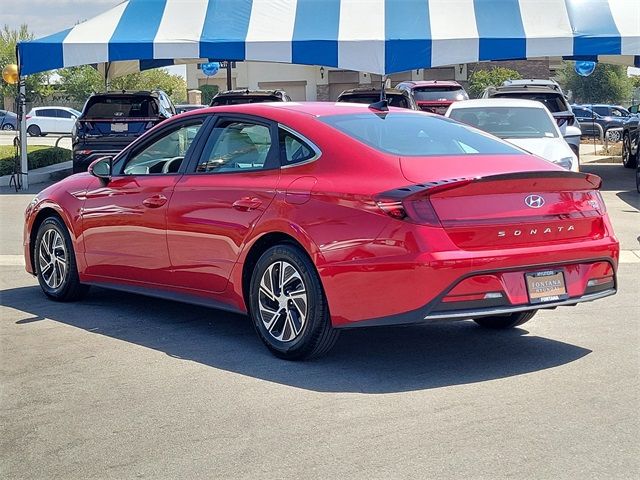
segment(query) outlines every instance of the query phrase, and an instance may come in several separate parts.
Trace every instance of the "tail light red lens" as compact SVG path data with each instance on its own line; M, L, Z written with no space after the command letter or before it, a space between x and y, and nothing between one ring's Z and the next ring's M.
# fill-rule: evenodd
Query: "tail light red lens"
M26 115L25 118L27 120L31 119L33 117L30 115Z
M440 222L434 209L431 203L427 197L417 197L411 196L402 200L394 199L376 198L377 206L388 215L397 220L403 220L422 225L440 226Z

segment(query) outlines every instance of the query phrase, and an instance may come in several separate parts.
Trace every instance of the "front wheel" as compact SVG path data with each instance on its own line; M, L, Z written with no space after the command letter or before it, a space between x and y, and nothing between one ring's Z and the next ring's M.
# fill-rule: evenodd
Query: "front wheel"
M495 329L509 329L514 328L523 324L530 320L538 312L536 310L532 311L514 313L509 315L505 315L481 317L473 320L479 325L486 328Z
M39 283L46 296L54 300L67 302L81 299L87 292L89 287L80 283L72 241L64 223L58 217L49 217L40 225L34 247L34 266Z
M630 135L625 135L623 140L622 159L623 164L625 168L635 168L637 164L637 159L638 155L633 155L631 149L631 142Z
M15 129L12 124L7 123L2 126L2 130L7 131L11 130L15 130Z
M304 252L294 245L284 244L270 248L260 257L253 271L250 288L250 314L256 331L261 339L275 356L289 360L302 360L320 356L328 352L336 342L339 332L332 327L328 307L322 286L314 265Z

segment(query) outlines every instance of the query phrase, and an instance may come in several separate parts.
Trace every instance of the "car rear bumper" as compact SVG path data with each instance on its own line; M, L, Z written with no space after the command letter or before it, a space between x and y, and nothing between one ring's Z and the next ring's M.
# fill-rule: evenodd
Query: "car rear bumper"
M118 154L138 137L131 137L123 141L91 141L79 142L74 145L73 154L73 173L78 173L87 171L89 165L94 161L102 157L109 156L114 156Z
M615 294L617 289L616 274L619 248L616 239L608 238L551 247L522 248L488 252L453 251L420 254L412 258L379 260L347 265L345 261L319 269L327 296L333 324L338 329L364 326L406 324L435 321L458 320L577 304ZM525 278L525 274L550 270L563 271L567 296L535 304L530 301ZM600 282L596 286L589 283Z

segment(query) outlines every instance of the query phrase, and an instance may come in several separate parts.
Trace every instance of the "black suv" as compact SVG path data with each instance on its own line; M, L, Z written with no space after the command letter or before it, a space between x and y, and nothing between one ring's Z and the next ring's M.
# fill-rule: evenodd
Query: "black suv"
M354 103L371 104L380 101L380 91L373 88L356 88L343 91L338 97L337 102L345 102ZM389 106L418 110L419 109L412 96L408 91L402 91L394 89L385 89L385 95Z
M274 102L288 102L292 101L288 94L282 90L256 90L240 89L238 90L231 90L218 93L213 98L210 106L218 106L253 103Z
M83 110L74 127L72 134L73 156L73 173L86 171L90 163L103 156L114 156L145 132L164 120L176 114L175 108L168 96L163 91L120 91L95 94L88 99Z
M616 142L622 139L622 128L625 122L628 117L610 116L603 116L586 105L572 105L572 109L581 128L583 135L600 137L600 129L598 125L602 128L602 134L606 136L609 141Z
M640 192L640 111L640 106L636 105L629 108L630 114L623 126L623 146L622 155L623 165L627 168L636 168L636 181L638 192Z

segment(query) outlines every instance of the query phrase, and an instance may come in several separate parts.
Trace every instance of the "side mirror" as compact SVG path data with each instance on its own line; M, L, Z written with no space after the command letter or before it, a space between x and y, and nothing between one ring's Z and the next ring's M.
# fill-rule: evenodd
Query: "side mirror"
M103 180L109 181L111 179L111 175L112 157L103 157L98 159L91 163L87 171L92 175Z

